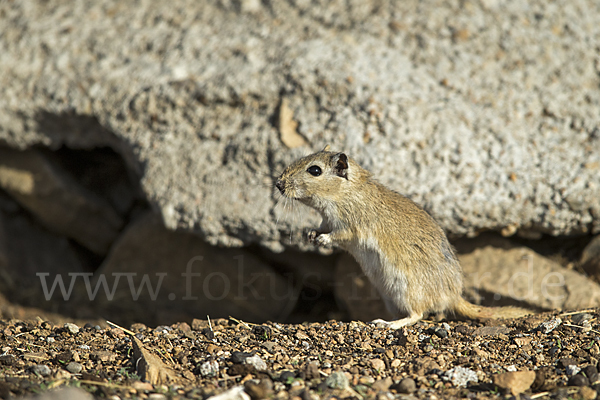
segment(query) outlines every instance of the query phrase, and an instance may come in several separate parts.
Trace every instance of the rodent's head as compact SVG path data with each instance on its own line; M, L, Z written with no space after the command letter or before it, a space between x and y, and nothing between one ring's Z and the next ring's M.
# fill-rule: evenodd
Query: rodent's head
M362 175L363 170L343 153L339 152L331 152L328 145L324 150L302 158L288 166L277 180L275 184L283 196L295 199L320 211L327 207L326 203L340 200L346 188L350 188L356 178Z

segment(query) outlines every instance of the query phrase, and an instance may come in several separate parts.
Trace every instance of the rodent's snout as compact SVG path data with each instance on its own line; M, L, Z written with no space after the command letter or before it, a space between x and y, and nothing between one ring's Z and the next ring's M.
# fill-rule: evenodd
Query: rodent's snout
M276 181L275 186L283 195L284 192L284 186L283 182L279 177Z

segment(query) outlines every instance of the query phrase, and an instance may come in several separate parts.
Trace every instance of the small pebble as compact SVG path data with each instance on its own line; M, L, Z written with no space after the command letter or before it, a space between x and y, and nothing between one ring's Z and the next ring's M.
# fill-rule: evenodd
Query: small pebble
M209 340L213 340L215 336L213 330L209 328L205 328L200 332Z
M251 356L251 354L246 352L234 351L231 355L230 359L233 363L238 364L242 364L247 358Z
M35 374L41 376L49 376L51 373L51 371L49 367L45 365L35 365L31 367L31 371Z
M478 378L476 372L464 367L458 366L445 372L443 378L445 380L451 381L455 387L466 387L468 382L478 383Z
M267 364L257 355L253 355L255 356L247 357L243 363L254 366L254 368L258 371L263 371L267 369Z
M199 369L200 369L200 374L205 377L210 376L217 376L219 371L219 365L217 361L215 360L211 360L213 361L207 361L202 364L201 365Z
M595 400L598 396L598 394L596 390L589 387L584 386L579 389L579 397L580 395L583 400Z
M464 325L456 325L454 329L456 333L463 335L468 335L471 329L468 327Z
M70 372L63 370L58 370L54 376L55 379L60 380L62 379L67 380L71 379L72 375Z
M256 400L268 398L272 394L273 390L273 384L271 380L267 378L257 383L253 380L246 381L244 385L246 393L249 394L252 400Z
M131 385L133 389L143 391L149 391L154 390L154 386L148 382L137 381L133 381Z
M50 343L54 343L55 341L56 340L52 337L47 337L46 340L46 342L50 344Z
M71 372L69 373L77 374L81 372L83 368L83 367L80 363L76 362L70 362L66 367L67 371Z
M13 366L17 365L17 361L16 357L10 354L4 354L0 355L0 365Z
M312 362L305 364L305 365L302 372L301 373L301 377L305 380L310 380L320 378L320 375L318 365L316 362Z
M325 381L328 387L334 389L341 389L343 390L349 388L349 383L348 379L344 373L339 371L336 371L329 375Z
M571 376L568 381L567 385L570 386L588 386L590 383L588 379L584 376L580 374L576 374L578 375Z
M271 329L269 326L263 325L257 325L252 328L252 332L258 339L267 340L271 337L272 333Z
M80 328L76 325L72 323L65 323L64 326L69 332L73 334L77 334L79 332Z
M600 376L596 367L592 365L589 365L584 368L583 367L583 372L585 375L589 380L591 385L597 384L600 380Z
M159 334L166 334L168 333L173 329L169 326L159 326L154 329L154 333Z
M431 337L431 336L423 334L419 334L418 336L418 340L421 341L426 341L430 339Z
M584 324L584 323L588 322L594 317L590 314L586 313L583 313L579 314L573 315L572 320L573 324L580 325Z
M388 377L384 379L379 379L374 382L371 386L371 388L377 392L387 392L391 385L392 385L393 381L391 377Z
M158 393L153 393L149 395L148 396L148 400L166 400L167 398L164 394Z
M592 330L592 326L590 322L586 321L584 321L580 326L579 328L575 328L580 332L589 332Z
M280 374L279 381L285 384L292 380L296 377L295 373L291 371L284 371Z
M437 328L434 332L436 336L441 337L439 338L444 338L448 337L448 331L445 329L441 328Z
M385 363L383 360L379 359L372 359L370 360L371 366L372 368L380 372L384 370L385 370Z
M416 391L416 385L415 381L411 378L403 378L396 386L395 384L395 388L398 393L405 394L410 394Z
M571 364L566 366L565 369L568 376L573 376L577 374L581 371L581 368L576 365Z
M561 367L565 368L570 365L576 365L577 363L573 358L567 357L563 357L558 360L557 365L561 366Z
M562 320L558 317L555 318L549 321L544 322L539 325L537 329L541 331L545 334L549 333L558 327L562 322Z

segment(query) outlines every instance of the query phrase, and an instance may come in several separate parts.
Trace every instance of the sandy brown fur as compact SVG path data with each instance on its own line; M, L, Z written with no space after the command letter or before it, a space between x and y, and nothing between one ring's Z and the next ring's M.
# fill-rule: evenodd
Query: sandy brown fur
M320 246L338 246L346 250L355 257L370 280L376 286L390 311L395 315L405 314L409 317L389 322L390 327L396 328L414 323L430 312L450 311L469 318L492 318L513 317L528 314L526 310L515 308L489 308L473 305L462 298L463 281L460 265L442 229L430 215L408 198L387 188L372 178L370 173L344 154L332 152L327 149L303 158L288 166L275 184L285 197L293 198L317 210L324 217L321 226L309 234L309 240ZM309 167L320 167L321 174L317 177L308 172Z

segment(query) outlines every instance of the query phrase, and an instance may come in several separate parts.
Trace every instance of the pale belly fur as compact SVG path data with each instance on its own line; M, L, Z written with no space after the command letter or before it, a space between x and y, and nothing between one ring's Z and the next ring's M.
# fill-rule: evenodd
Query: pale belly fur
M410 315L413 311L408 303L406 298L408 289L407 278L403 272L383 256L378 244L375 239L367 239L354 242L345 249L350 252L360 265L365 274L376 288L384 301L389 311L393 314L397 316L402 313Z

